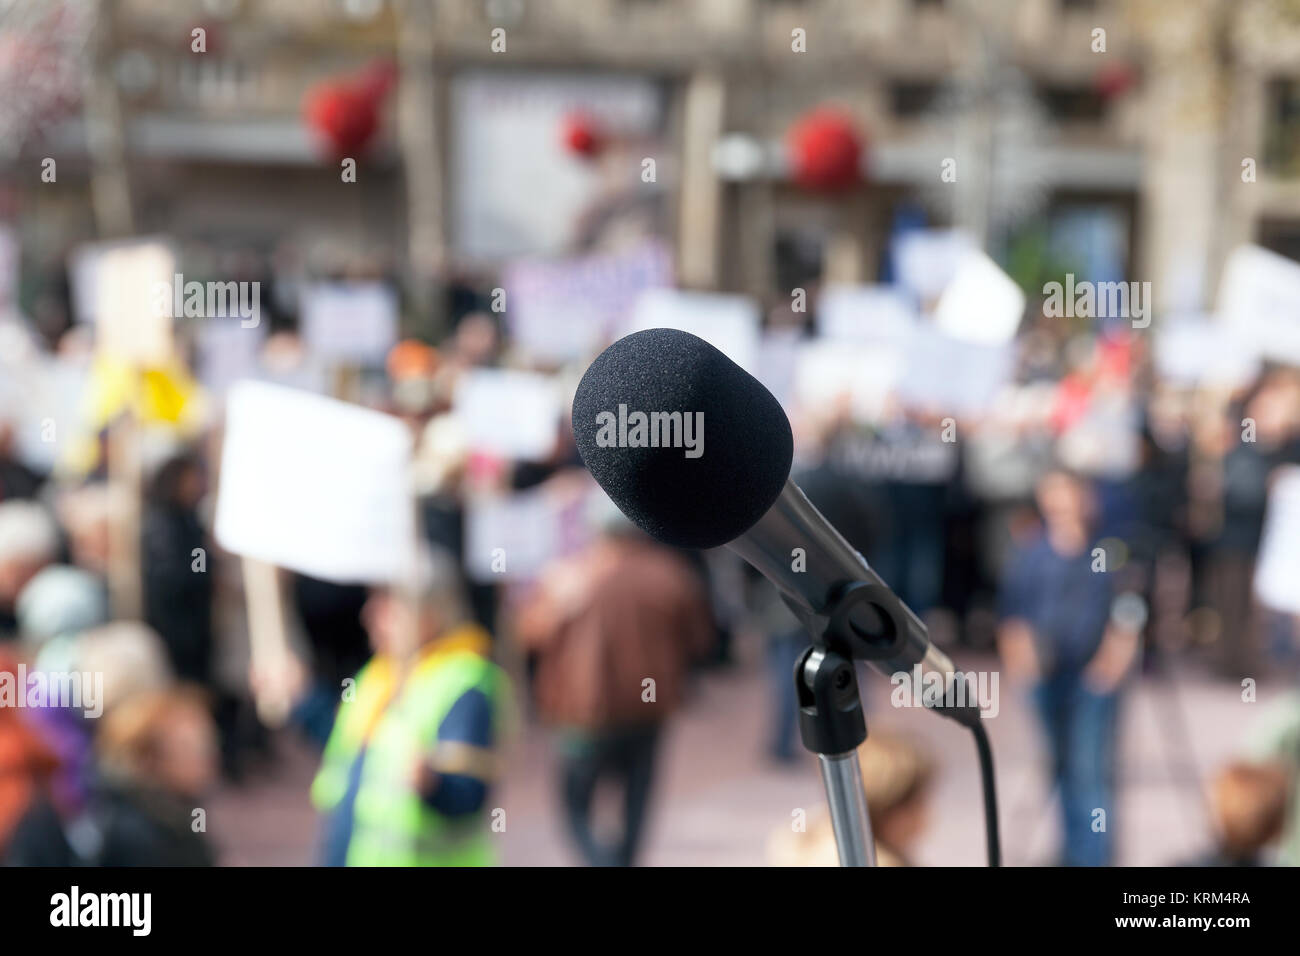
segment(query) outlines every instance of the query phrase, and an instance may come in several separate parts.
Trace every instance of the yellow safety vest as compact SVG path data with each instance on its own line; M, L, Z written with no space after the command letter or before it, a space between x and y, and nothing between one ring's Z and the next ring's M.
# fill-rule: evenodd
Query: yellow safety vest
M420 759L438 760L437 730L457 699L474 688L486 695L494 713L493 745L501 746L504 704L509 697L505 673L485 656L489 646L488 634L474 624L462 626L423 649L403 682L396 660L377 654L357 675L353 698L342 703L310 793L315 806L325 814L334 811L344 799L353 766L364 748L366 753L356 799L346 860L348 866L493 866L497 855L483 812L465 819L445 817L423 800L415 786L412 773Z

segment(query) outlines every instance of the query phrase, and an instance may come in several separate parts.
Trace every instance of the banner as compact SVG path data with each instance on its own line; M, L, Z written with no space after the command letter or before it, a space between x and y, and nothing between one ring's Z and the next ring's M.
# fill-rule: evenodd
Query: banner
M896 342L904 339L918 318L910 297L894 287L866 285L858 286L841 286L828 287L821 295L817 308L817 332L821 337L851 341Z
M689 332L707 341L752 374L758 362L760 316L756 303L744 296L685 291L673 289L660 289L647 292L638 299L631 320L622 332L627 333L653 328L670 328Z
M389 351L397 341L399 321L396 291L383 282L333 282L310 285L302 291L300 322L302 338L311 354L324 360L353 365L382 365Z
M670 252L659 243L646 243L618 253L553 261L527 260L517 261L505 269L506 313L513 342L528 356L559 363L596 354L605 343L619 336L637 300L646 290L670 286L674 278Z

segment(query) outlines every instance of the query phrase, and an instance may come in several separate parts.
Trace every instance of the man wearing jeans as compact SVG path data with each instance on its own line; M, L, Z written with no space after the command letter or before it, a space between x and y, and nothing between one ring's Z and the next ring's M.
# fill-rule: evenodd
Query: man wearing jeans
M1040 479L1036 495L1044 526L1041 537L1015 548L1003 584L999 649L1009 676L1031 684L1034 701L1047 738L1063 814L1065 865L1097 866L1112 863L1115 747L1118 694L1137 653L1139 630L1132 623L1118 623L1111 617L1114 592L1106 555L1097 550L1090 531L1093 507L1091 489L1080 478L1055 470Z

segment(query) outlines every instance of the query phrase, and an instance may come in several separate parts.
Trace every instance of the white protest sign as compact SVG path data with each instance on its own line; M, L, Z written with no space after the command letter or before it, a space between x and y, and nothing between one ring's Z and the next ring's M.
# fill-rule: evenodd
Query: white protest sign
M196 340L196 363L199 380L212 396L223 396L230 386L242 379L260 377L259 355L265 338L265 326L246 327L238 317L221 317L207 320L198 329Z
M97 350L138 365L163 365L171 358L173 351L173 314L171 290L174 284L176 260L171 246L161 239L140 239L96 244L83 251L81 282L83 305L93 317ZM166 295L158 295L163 288L169 291Z
M575 551L590 539L591 533L586 524L587 501L595 491L591 485L575 486L571 483L548 482L540 487L509 495L471 498L466 507L465 572L475 581L526 581L534 578L551 562Z
M84 243L74 248L69 257L69 279L73 317L79 323L90 324L94 322L96 288L98 272L99 243Z
M819 411L835 407L846 400L854 420L861 422L874 422L881 418L887 401L903 370L903 353L896 347L816 340L800 346L796 361L794 387L795 404L801 409Z
M1155 366L1160 378L1186 387L1215 386L1233 388L1249 384L1259 372L1260 364L1257 352L1240 330L1223 323L1212 322L1201 316L1167 318L1156 331L1154 346Z
M1254 591L1260 602L1269 608L1294 615L1300 615L1300 466L1286 466L1277 470L1269 493L1265 523L1254 579Z
M896 342L902 340L916 320L916 311L908 296L897 289L883 286L829 286L821 295L817 308L817 333L825 338L858 341L883 341Z
M558 533L555 516L544 494L535 491L499 497L473 499L467 504L465 558L466 574L475 581L525 580L536 575L545 564L557 555Z
M969 342L992 345L1009 342L1013 339L1023 316L1026 301L1022 290L990 257L977 250L970 250L960 257L955 275L941 295L935 311L935 326L954 338Z
M917 327L907 343L904 374L899 377L898 395L905 404L919 409L948 414L974 414L986 409L1012 377L1014 357L1010 344L976 343L952 336L937 328Z
M773 395L788 410L794 401L799 351L804 344L802 333L796 329L774 329L763 334L760 340L756 368L752 373Z
M1220 287L1217 312L1228 326L1239 328L1263 357L1300 366L1300 263L1254 245L1245 245L1235 250L1228 259Z
M17 317L0 316L0 418L30 414L28 392L40 378L38 370L43 354L26 322Z
M553 378L535 373L511 370L475 369L463 374L457 382L453 399L453 413L460 422L472 450L507 458L526 460L541 460L554 450L561 418L561 397L558 384Z
M0 317L0 424L8 422L14 427L18 459L42 472L52 471L59 459L81 434L83 399L90 378L88 357L49 356L41 350L24 321Z
M71 458L69 450L75 447L77 439L84 437L85 427L83 423L86 393L89 389L90 369L84 359L40 356L29 370L21 406L24 413L19 419L17 439L20 455L26 463L43 471L52 471L63 457Z
M407 427L397 418L336 400L261 382L241 382L230 388L215 524L216 539L228 551L327 580L343 583L386 583L399 579L411 569L417 538L409 473L413 443Z
M1093 395L1085 412L1063 430L1057 441L1057 455L1063 465L1082 474L1113 479L1122 479L1132 475L1140 465L1141 447L1135 412L1127 397L1121 393L1106 391Z
M310 353L327 361L365 365L382 365L388 352L397 341L399 317L396 293L388 284L380 282L328 282L305 287L301 295L301 332Z
M507 267L504 277L508 319L514 343L527 354L546 361L562 362L596 353L606 341L618 335L639 296L648 289L666 287L673 282L672 261L668 250L658 243L645 243L623 252L554 261L519 261Z
M756 303L744 296L696 292L671 289L659 289L646 292L638 299L630 322L624 332L628 333L654 328L671 328L689 332L705 340L728 356L734 362L752 373L756 367L758 358L760 317Z
M936 299L952 281L964 257L978 248L972 238L958 229L910 230L895 238L891 244L897 281L924 301Z

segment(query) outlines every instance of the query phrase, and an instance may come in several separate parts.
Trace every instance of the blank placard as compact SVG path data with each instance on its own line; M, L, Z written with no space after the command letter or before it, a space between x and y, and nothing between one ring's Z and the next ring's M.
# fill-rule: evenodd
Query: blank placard
M405 425L394 417L302 391L258 382L241 382L230 388L215 526L216 539L226 550L327 580L343 583L385 583L399 579L411 565L416 543L414 507L410 485L411 437Z

